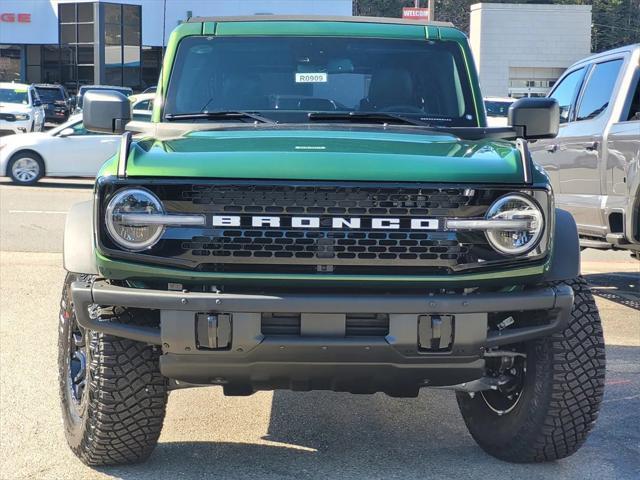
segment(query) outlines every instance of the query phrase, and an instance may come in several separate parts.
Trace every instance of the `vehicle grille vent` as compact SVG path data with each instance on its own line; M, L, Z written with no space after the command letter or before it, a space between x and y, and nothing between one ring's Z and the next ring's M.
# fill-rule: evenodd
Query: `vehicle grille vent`
M386 314L352 314L347 315L346 324L346 337L377 336L386 336L389 332L389 316Z
M389 316L386 314L346 314L345 337L387 336L389 332ZM297 313L263 313L261 319L261 330L263 335L270 336L299 336L301 333L301 314Z
M292 336L290 335L299 336L300 334L301 317L299 313L263 313L261 321L261 330L263 335L272 336Z

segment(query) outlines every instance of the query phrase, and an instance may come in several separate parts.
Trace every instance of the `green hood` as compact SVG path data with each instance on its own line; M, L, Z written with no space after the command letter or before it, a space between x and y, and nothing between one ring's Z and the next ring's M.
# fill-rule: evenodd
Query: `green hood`
M127 176L132 177L182 177L309 180L457 182L516 184L523 182L523 167L519 153L509 142L495 141L473 141L461 140L449 134L424 132L410 133L389 130L337 129L244 129L194 131L178 138L163 141L148 139L141 140L131 151L127 166Z

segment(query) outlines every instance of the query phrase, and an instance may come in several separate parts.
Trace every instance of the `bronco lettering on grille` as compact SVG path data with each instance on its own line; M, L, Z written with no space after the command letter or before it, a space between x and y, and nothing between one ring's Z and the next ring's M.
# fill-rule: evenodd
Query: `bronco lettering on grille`
M324 227L335 229L357 229L364 228L378 230L392 230L396 229L419 230L439 230L439 219L429 218L392 218L388 217L380 218L333 217L297 216L288 217L272 216L225 216L213 215L212 220L212 227L239 227L243 226L257 228L265 227L274 228L291 228L314 229Z

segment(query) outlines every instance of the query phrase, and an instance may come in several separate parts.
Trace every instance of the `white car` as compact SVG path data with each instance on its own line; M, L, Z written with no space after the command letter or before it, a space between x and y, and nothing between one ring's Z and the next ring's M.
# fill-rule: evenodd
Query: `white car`
M156 94L154 93L141 93L143 94L133 95L129 97L132 109L132 121L136 121L149 122L151 119L153 108L153 104Z
M0 137L13 134L42 131L44 126L45 116L44 108L35 88L26 84L0 82Z
M488 126L493 127L504 127L508 126L508 112L509 108L516 100L515 98L505 97L485 97L484 101L487 117Z
M49 131L4 137L0 139L0 175L7 175L16 183L24 185L34 184L45 175L57 177L94 177L103 163L115 154L120 143L120 135L96 134L89 132L84 128L81 115L74 115L65 123Z

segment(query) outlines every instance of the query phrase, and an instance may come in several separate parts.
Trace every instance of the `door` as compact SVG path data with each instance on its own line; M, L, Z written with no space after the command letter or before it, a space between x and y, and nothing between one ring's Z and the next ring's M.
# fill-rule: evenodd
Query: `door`
M48 169L52 175L69 176L85 176L94 177L104 162L115 154L120 143L120 136L114 135L95 134L86 130L81 121L58 132L56 137L51 139L50 145L47 154Z
M607 156L606 195L625 197L635 194L633 180L640 175L639 166L633 165L640 152L640 68L638 68L635 79L626 93L625 108L619 122L613 124L607 138Z
M606 230L600 210L602 194L602 176L605 170L603 163L603 135L609 120L609 107L613 100L614 90L623 61L622 57L594 64L588 73L579 96L574 120L568 123L559 140L560 159L561 165L559 171L560 199L562 203L566 204L574 216L582 232L602 236Z
M557 100L560 108L560 124L558 136L553 139L540 140L531 143L530 148L533 157L536 162L545 168L549 176L556 195L560 193L560 185L559 172L563 162L563 153L559 147L559 143L575 111L577 97L587 69L586 67L581 67L566 74L556 85L556 86L549 96Z

